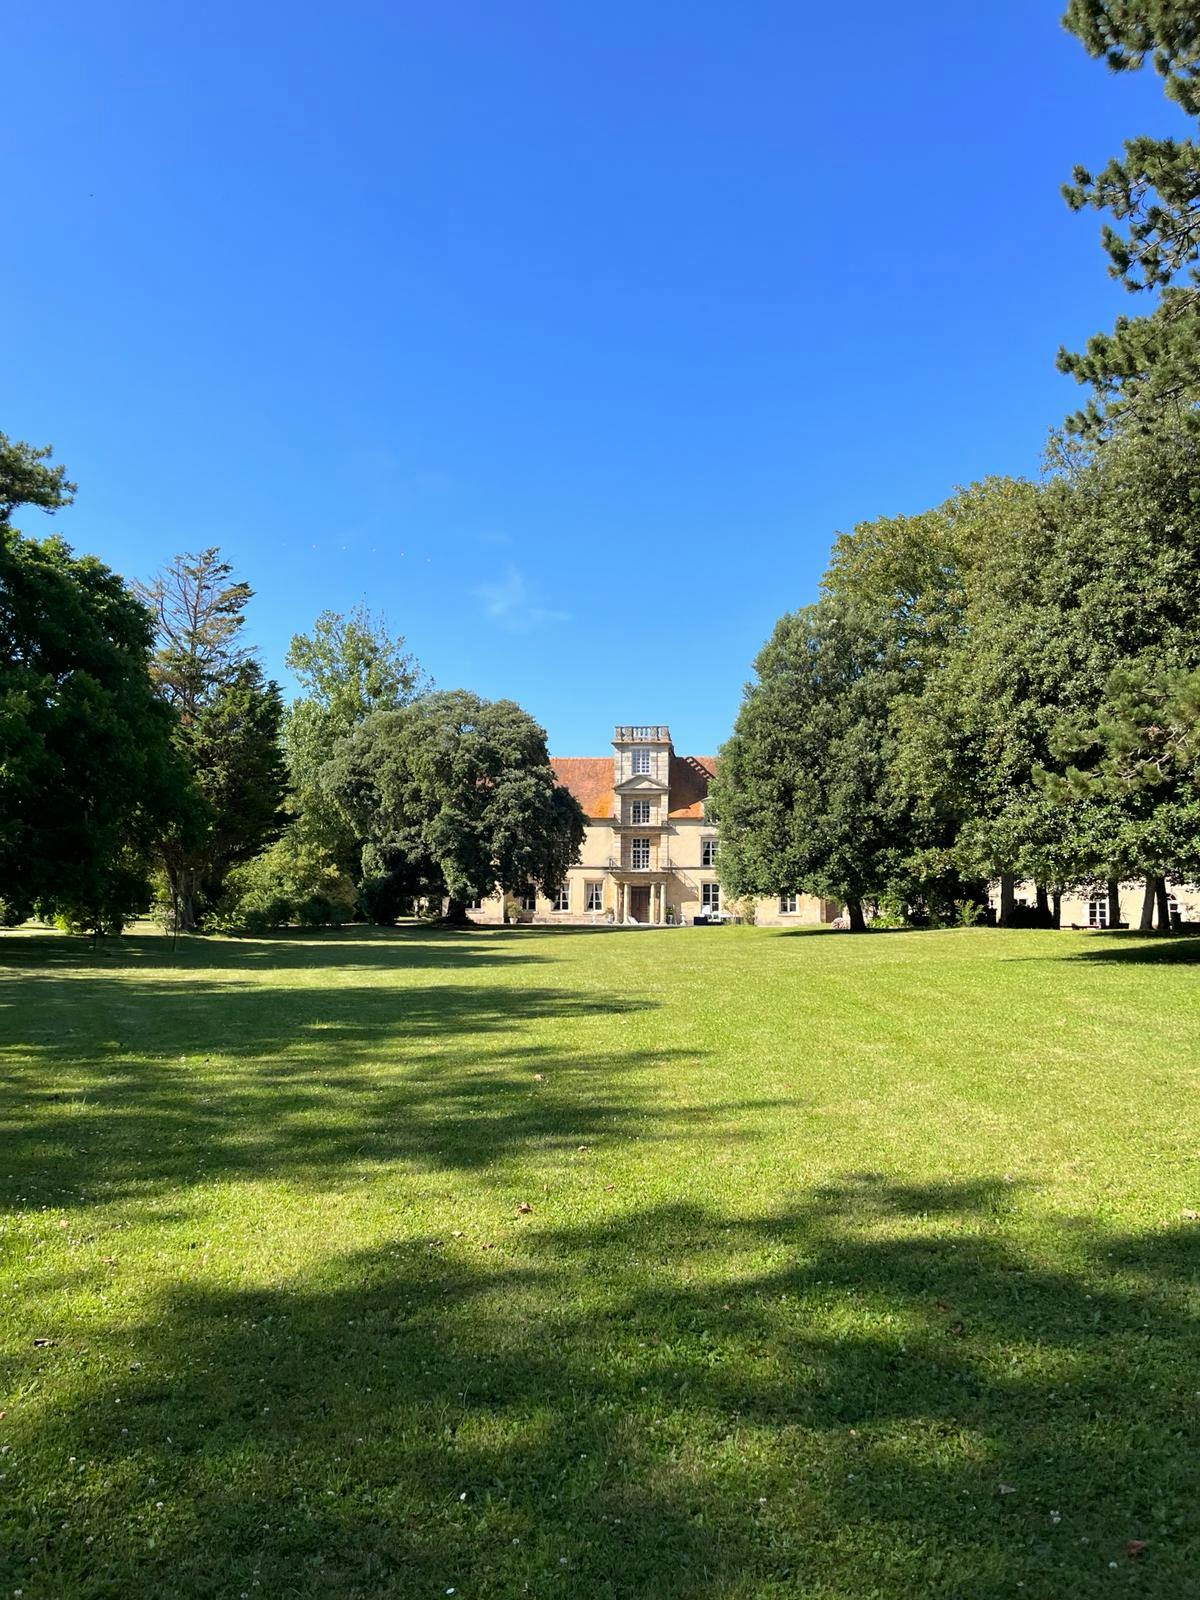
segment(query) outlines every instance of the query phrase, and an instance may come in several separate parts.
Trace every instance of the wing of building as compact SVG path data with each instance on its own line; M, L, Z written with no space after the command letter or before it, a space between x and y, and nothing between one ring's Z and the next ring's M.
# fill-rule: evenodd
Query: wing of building
M718 833L704 815L708 785L716 770L715 757L677 755L665 725L617 725L610 756L553 758L552 765L559 782L576 797L588 820L581 858L552 898L531 890L509 902L509 913L525 921L572 923L679 924L724 911L717 869ZM755 901L754 920L770 924L831 922L842 907L806 894L788 894ZM501 920L505 908L501 895L471 908L479 920Z

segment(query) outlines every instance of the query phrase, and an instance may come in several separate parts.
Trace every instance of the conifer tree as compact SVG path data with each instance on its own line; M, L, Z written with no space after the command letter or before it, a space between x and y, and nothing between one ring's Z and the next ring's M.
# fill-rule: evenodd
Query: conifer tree
M286 773L280 737L284 709L278 685L265 679L254 652L241 642L244 610L253 593L215 547L178 557L142 592L157 621L158 644L151 670L161 698L177 712L179 746L205 805L203 828L167 832L162 841L162 858L171 889L176 926L186 931L198 927L206 910L219 899L228 870L254 856L280 832L285 822Z
M1063 192L1072 209L1092 208L1112 216L1101 232L1111 274L1133 293L1158 299L1148 314L1118 319L1112 332L1093 335L1082 352L1059 351L1059 368L1092 387L1092 399L1068 424L1075 431L1103 437L1124 418L1148 427L1164 409L1200 429L1194 406L1200 397L1200 110L1200 30L1196 0L1072 0L1063 21L1094 57L1103 58L1114 71L1137 70L1148 60L1163 80L1166 94L1192 122L1191 136L1179 138L1134 137L1096 174L1079 165Z

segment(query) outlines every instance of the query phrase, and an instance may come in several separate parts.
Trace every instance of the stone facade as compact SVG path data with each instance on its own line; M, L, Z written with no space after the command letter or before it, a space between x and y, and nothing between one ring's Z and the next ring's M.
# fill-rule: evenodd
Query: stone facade
M708 910L746 913L749 908L724 906L716 865L717 828L704 817L708 784L716 769L715 758L676 755L666 725L619 725L614 732L612 757L559 758L552 761L557 778L580 802L588 821L580 861L571 868L558 896L507 897L509 915L520 921L561 924L681 925ZM754 902L754 921L779 925L829 922L842 908L804 894ZM470 910L476 921L501 921L505 903L499 894Z
M1060 909L1060 926L1064 928L1101 928L1110 926L1108 899L1104 885L1098 885L1091 891L1074 889L1063 892ZM1200 923L1200 886L1169 883L1168 887L1171 913L1185 924ZM1119 887L1120 921L1118 925L1138 929L1142 914L1145 886L1143 881L1125 881ZM1019 882L1014 886L1017 905L1032 907L1036 904L1036 886L1030 882ZM996 883L989 886L989 908L998 918L1001 908L1000 884Z

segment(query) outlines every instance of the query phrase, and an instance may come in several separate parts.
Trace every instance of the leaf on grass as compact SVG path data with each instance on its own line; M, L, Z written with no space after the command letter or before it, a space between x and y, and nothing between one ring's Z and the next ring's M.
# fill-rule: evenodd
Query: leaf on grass
M34 1346L40 1348L52 1346L55 1341L47 1337L35 1337L32 1342Z
M523 1215L531 1213L533 1209L532 1205L527 1201L521 1201L516 1208L517 1215Z
M1129 1559L1135 1560L1141 1557L1147 1547L1146 1541L1135 1539L1127 1541L1126 1549L1126 1553Z

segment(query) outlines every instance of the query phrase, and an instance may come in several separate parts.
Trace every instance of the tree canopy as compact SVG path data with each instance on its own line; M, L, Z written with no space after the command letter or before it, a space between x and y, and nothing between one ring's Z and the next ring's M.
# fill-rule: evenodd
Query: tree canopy
M353 872L357 859L356 844L343 812L330 801L320 777L337 744L375 712L397 709L411 701L424 686L424 678L414 657L406 650L403 636L390 634L383 619L374 617L364 605L344 614L328 610L320 614L310 632L293 635L286 660L302 691L287 711L283 729L289 776L299 826L308 847L322 847L341 869Z
M177 926L192 930L219 900L228 871L251 858L280 833L286 821L286 771L280 739L284 707L278 685L265 679L254 652L241 642L245 608L253 594L215 547L176 557L143 592L157 622L158 645L150 665L158 695L177 715L176 743L202 801L202 826L168 832L161 842Z
M1093 57L1103 58L1114 71L1138 70L1148 59L1163 81L1166 94L1194 124L1190 138L1135 136L1096 174L1079 165L1063 192L1072 209L1095 208L1113 217L1101 230L1110 273L1132 293L1159 296L1148 315L1118 318L1112 332L1093 335L1082 352L1059 351L1059 368L1092 387L1092 399L1069 421L1073 430L1101 438L1125 417L1146 426L1165 408L1200 429L1194 410L1200 379L1200 150L1195 119L1200 118L1200 32L1194 0L1072 0L1063 21Z
M173 744L173 713L155 698L147 675L153 630L149 616L119 577L93 557L76 557L60 538L28 540L7 523L0 527L0 898L7 921L23 920L36 908L97 932L117 927L150 900L149 861L154 842L168 827L185 837L195 813L187 775Z
M322 772L328 794L341 806L359 843L370 895L378 905L395 905L404 897L447 898L451 920L462 920L468 904L501 888L515 893L534 883L550 894L562 881L581 848L585 820L576 800L555 779L548 757L545 732L512 700L487 701L465 690L430 693L399 709L375 713L338 745Z

